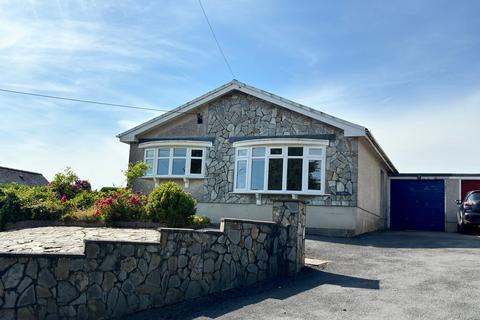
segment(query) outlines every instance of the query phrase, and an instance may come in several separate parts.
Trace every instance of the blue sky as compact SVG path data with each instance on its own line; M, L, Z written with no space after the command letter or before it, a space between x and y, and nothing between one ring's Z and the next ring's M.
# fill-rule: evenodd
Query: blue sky
M204 6L238 80L277 94L369 128L400 171L444 172L480 172L480 157L478 119L480 112L480 18L480 1L470 1L232 1L203 0ZM173 108L231 80L206 24L197 0L173 1L14 1L2 0L0 6L0 88L166 109ZM121 172L128 162L128 146L117 141L115 135L160 113L119 109L0 93L0 165L43 172L50 179L54 173L70 166L83 178L89 178L95 187L123 183Z

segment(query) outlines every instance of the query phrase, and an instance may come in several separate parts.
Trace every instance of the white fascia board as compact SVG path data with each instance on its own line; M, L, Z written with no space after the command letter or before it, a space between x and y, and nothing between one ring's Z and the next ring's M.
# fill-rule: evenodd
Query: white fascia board
M271 146L282 145L280 146L289 145L296 145L323 146L327 146L330 142L327 140L309 139L289 138L268 138L264 139L252 139L234 142L232 146L236 148L239 147L264 146Z
M116 136L123 142L135 142L137 135L149 130L163 123L182 115L183 113L191 111L199 106L208 102L233 90L238 89L238 85L232 81L223 86L216 89L205 94L198 98L191 101L168 112L150 120L131 129Z
M116 136L122 141L127 143L136 141L136 136L157 126L163 123L173 119L179 116L183 113L191 111L199 106L226 94L231 91L236 90L256 97L287 109L328 124L343 130L346 137L355 136L366 136L365 127L343 120L289 100L262 90L253 87L235 80L230 82L195 99L162 115L135 127Z
M448 177L445 179L449 179L456 180L454 179L467 180L478 180L480 179L480 175L478 176L462 176L452 177Z
M387 167L394 173L398 172L394 165L380 146L371 133L367 129L366 131L366 137L365 137L367 141L382 160Z
M421 173L417 174L411 174L407 176L389 176L389 179L394 180L480 180L480 175L478 176L447 176L443 174L434 175L430 175L426 176Z
M152 141L141 143L140 143L138 147L141 148L151 148L167 146L175 146L196 147L200 148L207 147L212 147L212 144L213 145L211 141L205 141L185 140L165 140L161 141Z

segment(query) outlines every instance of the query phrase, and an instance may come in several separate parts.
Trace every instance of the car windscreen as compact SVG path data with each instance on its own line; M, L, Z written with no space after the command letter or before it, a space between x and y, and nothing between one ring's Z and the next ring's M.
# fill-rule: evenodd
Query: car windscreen
M475 192L477 193L472 193L468 198L468 200L476 202L479 202L480 200L480 192Z

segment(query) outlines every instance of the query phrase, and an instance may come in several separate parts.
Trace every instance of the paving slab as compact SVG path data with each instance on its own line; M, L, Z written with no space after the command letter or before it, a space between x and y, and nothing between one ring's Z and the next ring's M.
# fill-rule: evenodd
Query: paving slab
M319 259L314 258L310 258L306 257L305 260L305 265L308 266L315 267L319 269L325 269L330 262L331 264L331 261Z
M154 242L159 241L159 233L157 230L145 229L109 228L101 227L91 227L56 226L50 227L43 227L14 230L0 232L0 253L8 252L12 253L16 252L21 253L67 253L82 254L84 251L84 239L118 240L125 241L141 241Z

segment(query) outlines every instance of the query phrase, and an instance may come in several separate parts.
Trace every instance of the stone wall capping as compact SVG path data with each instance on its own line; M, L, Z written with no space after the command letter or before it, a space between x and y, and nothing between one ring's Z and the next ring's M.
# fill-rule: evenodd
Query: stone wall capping
M173 233L182 232L186 232L188 233L197 231L197 230L189 228L174 228L162 227L157 229L160 233L164 232L165 233L171 232Z
M267 221L256 220L246 219L225 218L221 218L221 224L222 222L229 223L246 223L255 224L272 225L276 225L276 223L275 222Z
M0 258L85 258L85 254L79 254L60 252L37 252L39 253L33 252L0 252Z
M299 199L283 198L274 198L273 200L272 198L272 202L293 202L307 204L308 202L307 200Z
M194 233L211 234L215 234L222 235L223 233L221 230L217 229L213 229L209 228L205 229L199 229L179 228L173 228L161 227L163 228L158 228L159 233Z
M126 245L130 244L135 245L135 244L152 245L157 245L160 243L158 242L150 241L146 241L124 240L120 240L100 239L84 239L84 243L87 244L117 244Z

